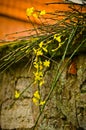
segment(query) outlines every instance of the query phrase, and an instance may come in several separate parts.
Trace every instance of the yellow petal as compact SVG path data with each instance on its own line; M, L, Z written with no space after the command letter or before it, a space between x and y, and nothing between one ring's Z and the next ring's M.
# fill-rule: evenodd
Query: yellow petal
M43 76L43 72L41 71L37 72L34 72L35 77L38 76Z
M40 13L40 15L45 15L46 13L45 9L44 11L43 9Z
M40 81L39 85L40 87L44 84L44 80Z
M39 92L37 91L34 93L34 97L38 99L39 101L40 97Z
M44 62L44 66L47 67L51 66L50 65L50 61L49 60L45 60Z
M37 105L38 105L38 101L39 102L37 98L33 97L32 99L34 104Z
M43 54L42 50L38 50L37 52L37 56L43 55Z
M41 66L40 64L39 69L42 70L43 68L42 64Z
M40 42L39 46L41 49L44 43L42 42Z
M33 49L33 50L36 55L37 51L34 47Z
M49 51L45 48L47 47L43 47L43 49L46 53L47 52Z
M57 35L58 34L54 34L54 39L56 39Z
M33 17L38 18L38 16L35 12L33 15Z
M39 76L36 76L35 78L35 82L37 82L41 80L43 78Z
M38 64L34 64L34 66L38 71L39 65Z
M61 42L61 36L57 36L59 37L56 37L56 40L59 42Z
M26 14L27 16L31 16L34 11L34 8L32 6L31 8L27 8L26 10Z
M15 97L16 99L20 97L20 93L17 91L15 91Z
M61 35L58 36L58 34L55 34L54 37L54 39L58 41L59 42L61 42Z
M45 103L45 101L41 101L39 105L44 105Z

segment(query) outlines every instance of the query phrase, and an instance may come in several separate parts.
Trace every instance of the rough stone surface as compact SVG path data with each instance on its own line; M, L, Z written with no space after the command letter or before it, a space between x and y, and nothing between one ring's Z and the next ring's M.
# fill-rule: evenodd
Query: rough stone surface
M77 72L76 75L75 75L68 73L68 66L66 67L61 75L53 92L47 104L39 122L36 129L39 130L77 130L80 128L84 128L82 129L86 130L86 56L82 54L83 55L76 56L76 60L75 60ZM1 113L1 117L0 124L1 122L1 127L3 130L5 129L9 130L10 129L17 129L21 130L28 129L33 129L34 124L37 118L37 115L39 111L37 106L34 105L32 101L33 94L34 92L37 88L34 84L30 85L33 80L33 69L29 70L28 68L25 68L25 70L23 65L19 66L18 66L14 69L15 68L11 68L6 72L0 76L0 93ZM53 79L55 76L57 65L53 64L50 69L51 70L47 70L45 77L45 83L41 91L43 98L45 98L48 94L52 84ZM28 88L22 95L18 100L14 100L14 94L15 90L20 91L18 92L23 92L28 86ZM61 70L64 66L64 62L61 68ZM63 61L66 62L66 61L67 60Z
M30 77L28 76L28 72L26 75L26 71L23 72L18 69L20 68L14 70L16 71L13 71L13 69L9 70L9 72L3 74L2 77L3 77L1 83L2 81L1 88L1 99L2 103L1 110L1 125L2 129L7 129L24 128L32 128L34 124L33 112L31 111L33 110L32 107L32 100L31 102L32 94L32 90L31 86L28 85L30 85L32 81ZM20 93L24 91L26 87L27 89L28 87L27 91L24 92L20 98L21 99L15 100L14 98L14 94L15 90L19 91Z

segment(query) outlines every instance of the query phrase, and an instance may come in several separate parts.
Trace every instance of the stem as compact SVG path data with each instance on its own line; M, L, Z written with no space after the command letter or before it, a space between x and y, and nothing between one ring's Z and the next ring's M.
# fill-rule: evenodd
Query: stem
M10 109L15 103L23 94L34 82L35 81L32 81L20 94L19 98L15 100L15 98L12 104L10 105Z
M31 22L32 25L35 30L35 31L38 37L38 32L34 24L31 20L30 17L28 17L30 22Z
M59 78L67 65L71 59L79 49L86 41L86 39L84 40L83 40L81 44L76 48L69 58L65 64L63 69L62 70L62 71L57 74L57 72L55 78L51 86L51 89L47 97L44 105L41 110L41 111L38 116L34 126L33 130L35 130L35 129L37 125L41 115L43 112L48 100L49 100L50 97L54 89L55 88ZM61 61L60 64L62 61L61 59ZM64 52L64 54L65 54L65 53ZM63 56L64 58L64 55ZM57 71L58 73L58 70Z

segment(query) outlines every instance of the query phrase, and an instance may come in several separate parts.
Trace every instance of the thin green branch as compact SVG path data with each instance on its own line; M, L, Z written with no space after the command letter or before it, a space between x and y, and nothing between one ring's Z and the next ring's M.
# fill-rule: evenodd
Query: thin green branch
M58 69L57 68L56 77L55 75L54 80L51 86L51 88L47 97L45 103L42 108L41 111L38 116L34 126L33 130L35 130L36 127L41 116L48 101L54 89L55 88L58 81L61 75L65 68L68 64L69 62L79 49L86 41L86 39L84 40L83 41L74 51L69 58L65 64L63 70L62 68L61 72L58 73ZM64 58L62 58L62 59L59 64L63 61ZM64 53L63 57L64 57L65 53ZM66 50L66 52L67 52L67 51Z

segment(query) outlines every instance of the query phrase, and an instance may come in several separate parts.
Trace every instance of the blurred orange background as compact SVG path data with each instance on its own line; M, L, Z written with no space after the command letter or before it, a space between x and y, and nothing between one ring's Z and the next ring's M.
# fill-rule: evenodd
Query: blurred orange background
M0 41L5 40L13 40L15 39L15 35L21 36L25 36L29 35L29 32L25 31L26 30L33 28L31 23L29 22L27 17L26 14L26 9L29 8L34 7L35 9L40 11L41 10L46 10L46 12L54 12L56 10L68 10L68 4L52 4L46 5L46 3L57 2L63 2L63 0L0 0ZM33 22L39 26L39 21L36 19L31 19ZM11 34L7 36L6 36L7 34ZM17 32L21 32L22 33L17 33Z

